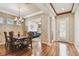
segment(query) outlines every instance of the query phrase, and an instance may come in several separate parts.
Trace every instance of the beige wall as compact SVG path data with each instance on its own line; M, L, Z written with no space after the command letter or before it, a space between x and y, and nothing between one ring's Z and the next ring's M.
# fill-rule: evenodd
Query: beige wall
M47 15L43 15L42 17L41 24L42 22L41 27L41 35L42 43L46 43L47 45L48 41L48 16Z
M23 32L22 26L16 26L15 24L13 25L7 25L6 22L7 18L11 18L14 19L14 16L12 15L7 14L0 12L0 17L3 17L5 23L4 24L0 24L0 44L4 44L5 43L4 32L4 31L9 32L10 31L14 31L14 35L17 35L18 31L21 33L22 36Z
M77 47L78 53L79 51L79 5L74 14L74 22L75 26L74 24L75 28L74 26L75 30L74 28L75 32L74 34L75 36L75 44L74 42L76 49Z
M58 16L56 18L56 24L57 24L58 21L66 20L67 18L67 37L66 38L68 39L65 39L69 42L74 43L74 18L73 14L66 14ZM58 32L57 27L56 25L56 27L56 35L57 33L56 38L59 39L57 36L58 34L57 30Z
M74 43L75 39L74 38L74 16L75 15L71 14L69 16L69 42Z
M41 22L42 23L41 26L42 24L41 29L41 33L42 43L47 43L45 44L51 45L52 42L55 38L55 20L54 16L45 15L45 13L42 17Z

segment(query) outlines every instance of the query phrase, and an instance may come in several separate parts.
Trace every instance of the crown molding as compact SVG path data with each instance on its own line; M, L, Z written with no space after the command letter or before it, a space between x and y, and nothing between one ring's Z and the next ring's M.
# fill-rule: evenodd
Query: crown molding
M39 11L34 13L33 13L29 15L24 16L24 18L26 18L38 15L43 13L43 11Z

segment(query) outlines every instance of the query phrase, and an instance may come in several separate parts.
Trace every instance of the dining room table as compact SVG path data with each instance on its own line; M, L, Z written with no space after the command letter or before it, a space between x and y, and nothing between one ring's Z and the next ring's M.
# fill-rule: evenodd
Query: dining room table
M26 44L28 48L28 44L30 44L28 43L29 42L29 39L28 36L23 36L23 35L18 36L18 35L15 35L13 36L13 41L11 41L13 43L13 42L19 42L20 47L14 50L17 50L18 49L18 50L21 50L25 48L27 48L23 45L24 42L27 42ZM9 36L8 36L9 37ZM14 44L15 44L15 43ZM17 44L17 43L16 44Z
M22 36L24 35L19 36L15 35L14 37L13 35L13 39L19 40L28 39L28 36Z
M29 38L27 37L29 36L25 36L21 35L22 36L13 36L13 38L15 41L19 41L23 48L24 45L22 44L25 42L27 42L26 46L27 45L28 45Z

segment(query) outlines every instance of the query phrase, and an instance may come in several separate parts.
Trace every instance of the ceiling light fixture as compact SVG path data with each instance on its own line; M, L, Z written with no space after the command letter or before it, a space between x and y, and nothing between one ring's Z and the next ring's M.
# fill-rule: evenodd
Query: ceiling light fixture
M21 8L22 7L17 8L19 9L19 13L18 17L15 17L15 23L16 21L19 25L20 24L24 22L24 20L21 16L20 14Z

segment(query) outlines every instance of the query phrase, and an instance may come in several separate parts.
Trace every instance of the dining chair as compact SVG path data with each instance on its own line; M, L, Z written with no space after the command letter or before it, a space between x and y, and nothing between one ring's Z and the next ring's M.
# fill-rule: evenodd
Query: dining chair
M13 37L14 35L13 36L14 32L12 31L10 32L9 33L9 37L11 41L10 47L11 45L11 50L15 50L19 49L20 45L20 44L19 40L14 39Z
M5 40L5 47L8 51L10 48L10 40L7 34L7 32L4 32Z
M21 47L22 49L28 47L28 42L26 38L24 38L21 42Z
M32 49L32 42L33 36L33 32L28 32L28 43L31 48ZM31 46L30 46L30 45L31 45Z

